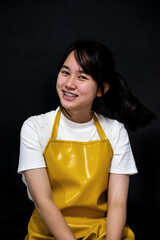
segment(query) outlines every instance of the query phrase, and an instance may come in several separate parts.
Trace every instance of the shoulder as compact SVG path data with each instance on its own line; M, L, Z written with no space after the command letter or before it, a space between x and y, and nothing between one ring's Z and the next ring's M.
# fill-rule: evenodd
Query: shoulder
M128 133L123 123L120 122L114 119L109 118L99 114L96 114L97 117L107 137L111 144L112 148L114 152L114 154L117 150L118 149L124 149L124 146L130 147L130 143Z
M49 112L38 115L36 115L32 116L25 120L22 126L21 131L21 139L23 139L26 141L30 142L31 145L33 143L31 142L39 141L42 148L46 147L44 146L47 142L50 137L50 136L52 129L52 128L56 114L59 108L55 109L57 110L53 110Z
M104 116L100 114L96 114L97 117L106 135L109 139L111 142L120 135L126 135L127 133L126 128L125 130L124 124L114 119L109 118Z
M36 115L32 116L25 120L22 126L22 131L26 129L26 130L30 129L31 130L39 129L43 129L47 127L48 126L53 126L54 120L57 112L59 108L55 109L57 110L53 110L49 112L38 115Z
M127 174L133 174L137 173L137 170L134 158L131 147L129 138L128 133L123 124L116 120L105 117L101 115L97 114L98 119L105 133L111 144L114 154L111 163L110 169L110 173Z

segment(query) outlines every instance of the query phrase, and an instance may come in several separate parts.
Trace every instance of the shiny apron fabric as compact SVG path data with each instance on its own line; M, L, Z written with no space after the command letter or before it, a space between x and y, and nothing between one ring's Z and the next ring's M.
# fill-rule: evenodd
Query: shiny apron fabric
M77 239L90 240L96 239L101 240L106 240L106 226L107 204L107 193L110 163L113 155L112 147L95 115L94 116L94 121L101 140L97 140L88 142L70 141L56 140L61 111L60 109L56 116L52 132L51 137L44 151L44 157L46 162L48 174L51 186L53 197L55 203L62 213L71 230ZM28 234L25 239L28 240L41 240L39 239L51 240L55 239L50 233L45 224L38 213L36 209L35 209L31 217L28 227ZM122 239L129 240L134 240L134 235L129 227L125 227L124 233Z

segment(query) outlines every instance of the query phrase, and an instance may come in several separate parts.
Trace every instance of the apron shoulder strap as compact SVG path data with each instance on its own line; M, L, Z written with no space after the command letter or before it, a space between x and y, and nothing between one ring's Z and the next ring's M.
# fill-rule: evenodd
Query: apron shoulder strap
M103 129L100 123L95 114L93 114L94 122L97 129L99 135L101 139L102 140L106 140L107 139L106 134L105 134Z
M58 129L60 118L61 113L61 109L59 109L57 113L55 118L54 123L52 130L51 137L52 140L56 140ZM93 114L94 122L97 129L99 135L101 139L102 140L106 140L107 138L101 125L95 114Z
M52 130L51 137L52 140L56 140L58 129L60 118L61 113L61 109L59 109L56 115L53 126Z

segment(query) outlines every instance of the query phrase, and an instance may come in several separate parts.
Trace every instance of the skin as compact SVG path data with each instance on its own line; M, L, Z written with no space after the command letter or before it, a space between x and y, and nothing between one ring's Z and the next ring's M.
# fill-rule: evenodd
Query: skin
M100 97L102 95L102 91L97 87L97 82L93 80L93 78L89 75L85 73L84 72L81 68L76 61L74 56L74 52L71 52L64 63L58 75L56 88L61 102L61 105L69 112L68 116L64 111L64 115L71 120L75 122L82 123L89 121L92 117L91 112L92 104L96 96ZM105 93L109 88L109 84L105 83Z
M56 88L62 105L66 110L63 113L67 118L75 122L82 123L89 121L92 117L91 112L92 104L96 96L99 97L102 95L102 91L98 89L96 81L93 80L91 76L83 72L83 71L77 63L74 57L73 51L68 57L64 63L63 66L58 75ZM54 202L47 173L46 168L38 168L40 169L35 169L24 171L24 175L36 208L53 236L58 240L74 240L76 239L69 228L64 218ZM108 195L108 208L106 229L107 236L107 240L120 240L123 232L126 221L126 208L128 191L129 181L129 176L121 174L110 174L109 178ZM108 91L110 85L106 83L104 85L104 93ZM65 112L69 112L69 115Z
M124 228L126 223L127 205L127 200L129 184L129 175L123 174L110 174L109 178L108 195L108 208L107 215L106 232L107 240L120 240L122 236Z

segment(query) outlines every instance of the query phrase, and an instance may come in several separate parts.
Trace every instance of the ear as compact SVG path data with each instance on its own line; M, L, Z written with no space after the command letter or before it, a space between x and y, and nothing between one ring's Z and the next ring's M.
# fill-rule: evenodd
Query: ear
M104 91L103 93L102 89L99 88L97 92L97 97L101 97L109 90L110 86L110 84L108 83L103 83Z

